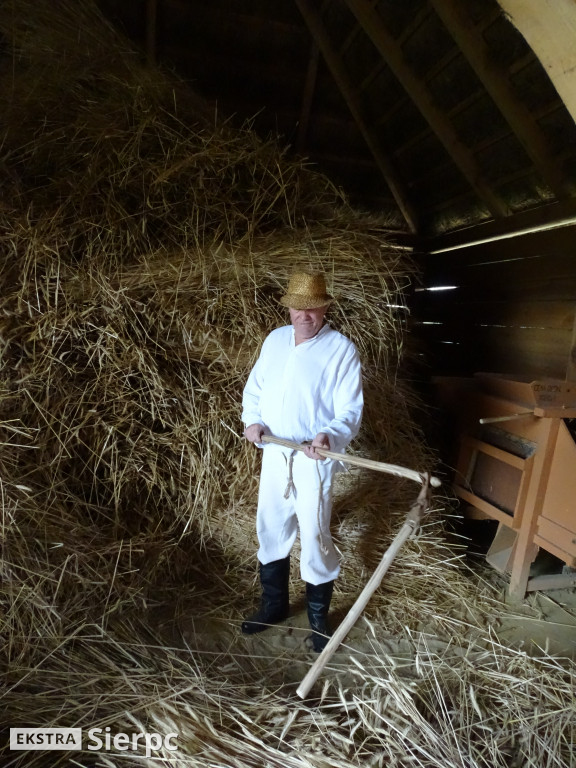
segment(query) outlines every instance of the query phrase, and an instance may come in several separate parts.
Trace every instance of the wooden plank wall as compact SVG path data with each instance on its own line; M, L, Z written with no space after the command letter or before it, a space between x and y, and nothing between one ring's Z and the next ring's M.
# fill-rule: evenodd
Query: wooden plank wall
M576 224L434 254L423 255L421 259L424 272L424 287L455 286L452 290L437 291L419 290L414 297L410 329L430 374L468 376L479 371L576 380Z

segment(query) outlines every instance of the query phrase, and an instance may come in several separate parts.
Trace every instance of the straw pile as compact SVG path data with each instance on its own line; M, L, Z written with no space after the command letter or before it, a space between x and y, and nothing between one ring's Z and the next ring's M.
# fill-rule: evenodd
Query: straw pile
M388 242L385 222L353 210L327 179L249 130L219 122L187 87L158 71L147 69L88 1L16 0L0 4L0 27L7 43L0 84L3 194L0 210L0 501L2 508L1 612L3 651L2 726L108 728L114 733L178 733L178 752L163 747L148 758L128 752L11 752L3 746L3 766L159 765L202 766L529 766L569 766L573 758L573 666L548 657L536 658L502 647L489 627L503 607L489 588L472 580L456 547L446 544L439 501L421 536L406 545L366 615L333 660L310 702L299 702L294 691L313 659L304 644L306 622L296 597L294 621L258 637L242 638L239 619L257 596L254 521L259 453L239 438L241 390L266 332L287 320L275 299L294 267L323 268L338 299L331 322L357 343L365 366L366 413L363 432L352 448L367 457L425 470L435 463L414 418L420 405L398 374L404 355L403 293L415 277L412 263ZM344 563L333 602L336 616L348 610L399 526L418 490L410 482L355 469L338 482L334 532Z

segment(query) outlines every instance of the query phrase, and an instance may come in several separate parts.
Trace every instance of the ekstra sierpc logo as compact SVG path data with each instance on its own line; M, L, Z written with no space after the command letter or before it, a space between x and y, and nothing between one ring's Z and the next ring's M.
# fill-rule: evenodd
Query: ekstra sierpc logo
M163 736L158 733L113 733L111 728L108 726L104 728L91 728L86 733L87 739L85 747L87 751L102 751L118 753L129 751L136 755L150 757L161 750L172 752L177 751L177 733L169 733ZM10 728L10 750L57 750L61 751L82 750L82 728L60 728Z

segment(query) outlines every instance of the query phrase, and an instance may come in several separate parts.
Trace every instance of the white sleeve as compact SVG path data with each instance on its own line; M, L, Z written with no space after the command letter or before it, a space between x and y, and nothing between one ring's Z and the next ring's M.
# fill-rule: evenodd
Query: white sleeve
M245 426L249 426L256 423L262 423L260 404L260 400L263 384L264 368L263 353L265 349L265 344L264 342L260 355L250 373L243 392L242 405L242 412L241 419Z
M351 344L350 349L344 357L333 393L334 418L330 422L322 431L328 434L332 450L342 452L351 440L358 434L361 423L363 408L362 370L359 356L355 346Z

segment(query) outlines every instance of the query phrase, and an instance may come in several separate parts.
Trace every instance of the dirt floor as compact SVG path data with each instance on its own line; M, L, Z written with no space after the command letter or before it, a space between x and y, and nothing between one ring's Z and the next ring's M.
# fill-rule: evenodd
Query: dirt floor
M536 655L541 648L544 653L556 656L566 656L576 660L576 589L553 590L530 594L520 606L510 615L503 617L499 636L511 646L525 649L532 655Z
M214 658L214 664L220 672L223 660L245 658L247 664L256 663L271 685L297 687L317 657L308 640L309 630L303 593L298 597L298 579L292 579L291 588L294 595L289 620L253 637L240 634L240 618L226 619L221 614L194 620L194 605L183 599L175 614L174 607L166 606L161 623L163 636L176 647L187 647L195 654ZM499 573L487 563L484 556L482 535L471 544L466 563L470 568L470 579L478 579L478 584L490 584L498 601L487 619L503 647L524 651L531 656L548 655L576 659L576 588L528 593L522 602L511 604L507 598L508 576ZM373 624L366 616L362 616L329 661L322 677L338 678L341 685L347 687L354 685L355 670L367 664L373 666L375 657L379 657L383 668L391 669L402 678L409 679L417 675L418 651L412 636L387 633L381 623ZM336 593L331 616L332 626L336 627L344 619L353 603L349 598L337 598ZM443 655L450 643L430 634L426 639L426 651ZM254 608L254 595L246 597L246 604L236 606L233 613L248 613ZM535 573L551 567L549 560L544 558L533 565ZM386 576L379 590L386 592Z
M507 611L503 612L498 631L500 640L511 647L526 650L530 655L549 654L555 656L565 656L576 660L576 588L568 588L527 593L522 603L506 604ZM483 571L486 578L500 589L505 600L508 584L507 576L499 573L487 565Z
M467 559L473 572L496 588L501 595L504 603L498 629L499 638L511 647L525 650L532 655L547 654L576 658L576 587L527 593L521 602L511 603L507 596L509 577L506 573L501 573L486 562L486 554L494 536L497 524L493 521L469 521L463 529L464 535L468 536L470 541ZM530 577L561 572L565 564L541 549L531 567Z

